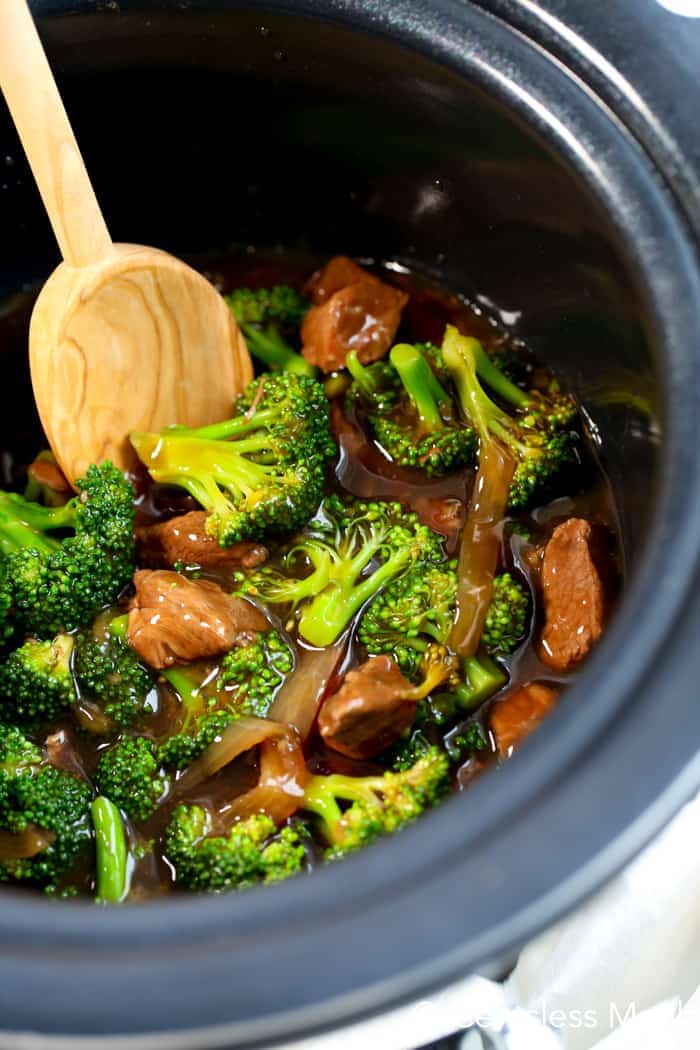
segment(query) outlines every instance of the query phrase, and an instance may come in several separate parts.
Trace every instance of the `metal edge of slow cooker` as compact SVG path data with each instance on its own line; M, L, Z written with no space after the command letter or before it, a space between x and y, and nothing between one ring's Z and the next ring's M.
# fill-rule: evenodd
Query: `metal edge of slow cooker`
M110 913L66 903L59 906L8 892L0 905L0 1000L8 1003L3 1019L20 1016L13 1004L32 987L37 1028L47 1030L46 1009L68 985L55 983L62 970L86 1006L81 1022L58 1029L75 1034L114 1031L145 1033L167 1027L167 993L178 994L190 966L199 976L200 1002L193 1001L186 1039L198 1046L262 1042L343 1022L426 991L508 951L594 889L637 850L688 795L700 777L691 725L695 715L689 652L684 647L700 612L689 596L697 568L700 514L696 488L700 466L694 442L698 407L698 362L683 349L698 345L700 324L692 309L700 297L700 279L683 224L645 157L605 110L560 67L478 10L447 0L425 8L412 0L398 0L389 11L361 0L327 4L310 1L274 5L279 9L336 18L371 32L385 33L463 72L524 116L581 172L614 219L657 321L657 337L666 357L668 418L664 484L644 563L602 647L558 712L496 780L479 783L470 791L468 841L454 845L454 826L465 799L453 799L415 828L338 867L317 873L312 884L301 881L235 898L168 902ZM243 953L261 983L264 961L269 988L258 991L258 1019L227 1023L242 1003L230 996L230 963ZM319 998L298 1009L284 998L284 977L297 952L304 958L307 980L318 982ZM537 824L559 839L545 866L530 859ZM355 967L329 966L322 952L329 936L354 958ZM377 942L378 907L392 932L391 952ZM433 855L416 862L414 847L429 826ZM653 764L645 764L651 744L663 726L665 745ZM621 724L611 720L633 692L636 698ZM467 893L479 903L479 916L459 908ZM254 1008L256 991L248 984L239 994ZM51 3L34 9L75 10L81 5ZM518 879L504 880L502 875L517 857ZM527 70L528 89L513 79L513 69ZM674 665L674 689L658 687ZM603 813L596 787L610 792ZM415 919L429 908L430 922L419 927ZM613 160L604 147L613 141L618 149ZM631 778L640 766L646 773L640 783ZM584 690L595 699L576 706ZM665 266L675 279L657 279ZM207 1023L215 1009L218 1031ZM120 985L109 987L118 966Z
M643 11L636 0L618 0L601 20L592 5L577 0L471 0L476 4L524 34L555 56L591 87L636 137L678 199L694 227L696 237L700 237L700 159L691 110L677 103L697 88L697 53L700 48L700 19L676 14L659 0L647 0Z

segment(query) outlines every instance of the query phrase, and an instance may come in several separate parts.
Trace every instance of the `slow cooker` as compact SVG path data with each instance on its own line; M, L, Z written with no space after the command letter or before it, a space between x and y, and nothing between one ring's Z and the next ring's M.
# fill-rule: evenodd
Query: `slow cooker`
M477 301L555 366L581 399L614 492L624 547L626 590L606 637L553 716L504 769L489 775L402 834L312 877L225 897L187 898L109 909L4 890L0 894L0 1024L4 1046L20 1046L27 1031L75 1045L255 1046L309 1037L429 994L473 970L496 974L525 940L582 900L637 852L700 784L697 643L700 627L700 264L700 141L696 133L700 21L689 0L620 0L603 8L586 0L267 0L34 0L33 10L114 238L153 244L187 257L260 245L402 261ZM59 257L6 110L0 111L0 286L6 302L48 275ZM13 405L28 392L13 378L2 385L2 441L9 443Z

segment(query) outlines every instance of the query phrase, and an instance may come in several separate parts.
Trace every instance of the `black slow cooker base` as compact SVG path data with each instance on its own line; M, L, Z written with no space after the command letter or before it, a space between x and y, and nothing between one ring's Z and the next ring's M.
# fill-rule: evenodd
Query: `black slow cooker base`
M6 891L0 898L0 1028L83 1035L143 1033L178 1032L195 1045L251 1045L322 1029L428 991L476 966L496 965L522 941L584 896L634 853L699 781L694 742L699 712L690 651L699 611L691 593L700 537L696 424L698 414L699 278L687 223L640 146L594 97L543 53L473 6L451 0L384 4L301 2L270 5L128 3L96 13L90 3L34 4L36 11L76 12L40 23L113 236L187 253L249 243L404 260L484 303L565 375L584 401L617 499L629 572L628 594L602 646L556 713L513 761L399 836L310 878L229 897L173 900L109 911ZM14 160L0 206L4 250L0 284L7 293L48 273L57 255L6 114L0 124L0 153ZM0 442L10 439L7 418L0 416Z

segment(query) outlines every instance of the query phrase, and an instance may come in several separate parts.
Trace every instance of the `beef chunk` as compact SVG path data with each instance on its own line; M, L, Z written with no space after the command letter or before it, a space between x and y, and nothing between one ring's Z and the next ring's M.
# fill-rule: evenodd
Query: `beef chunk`
M305 291L314 306L323 305L332 295L346 287L364 281L379 281L375 277L359 266L346 256L334 256L322 268L314 273L306 285Z
M43 487L45 494L44 499L49 505L58 506L66 502L73 494L71 486L57 464L50 459L39 456L29 466L27 472L29 481Z
M362 363L374 361L386 354L395 336L408 296L363 270L344 257L336 257L313 279L310 288L313 305L304 319L301 330L304 358L327 373L344 367L347 354L354 349Z
M508 696L495 702L491 711L490 726L496 745L500 758L508 758L521 742L543 721L554 705L558 697L558 691L547 685L535 682L524 685Z
M558 671L566 671L586 657L602 633L604 618L604 588L596 563L596 546L593 528L590 523L582 519L572 518L557 526L545 547L541 568L541 581L544 603L545 622L540 640L539 655L544 664Z
M206 532L206 513L202 511L193 511L158 524L136 527L136 556L139 564L151 569L169 568L179 562L186 566L198 566L205 569L253 568L265 562L269 553L264 546L251 542L240 542L224 548Z
M128 640L140 657L152 667L160 669L173 665L216 656L230 650L242 633L264 630L268 625L262 613L246 600L229 595L220 586L208 581L193 581L175 572L142 570L134 575L136 593L131 602L128 618Z
M373 757L394 743L413 724L417 705L415 701L404 699L406 692L412 689L411 683L404 678L395 662L387 656L377 656L347 673L339 690L325 701L319 716L318 725L322 738L329 747L348 757L360 759Z

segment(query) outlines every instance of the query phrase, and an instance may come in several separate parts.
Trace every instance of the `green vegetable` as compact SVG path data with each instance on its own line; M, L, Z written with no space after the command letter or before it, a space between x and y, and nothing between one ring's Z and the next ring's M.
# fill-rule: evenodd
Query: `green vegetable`
M472 429L464 425L456 418L451 396L442 386L434 371L425 347L420 345L399 344L391 350L390 363L378 371L376 364L364 368L352 354L348 355L347 365L354 379L346 400L353 407L357 404L365 413L375 440L394 462L402 466L419 469L429 476L443 475L473 462L476 449L476 438Z
M182 770L203 752L227 726L242 715L265 717L279 689L295 664L292 650L277 631L258 632L249 644L233 648L222 660L214 694L206 697L200 689L201 681L195 681L190 673L182 668L171 668L163 674L178 695L185 710L180 729L161 743L158 753L161 764L176 770Z
M175 870L177 885L193 891L217 892L248 887L255 884L280 881L302 870L306 853L303 830L299 826L288 825L278 832L273 821L265 815L255 815L234 825L225 835L213 834L211 817L202 806L179 805L174 811L165 834L165 854Z
M127 858L128 854L123 824L117 807L107 798L99 796L92 802L91 813L95 833L96 855L96 899L102 903L120 903L127 893Z
M154 688L154 682L149 672L139 661L134 651L117 628L113 631L111 625L103 639L90 632L79 634L76 639L74 661L74 671L81 693L97 703L107 716L120 727L129 727L147 712L147 699Z
M298 340L299 327L310 305L307 299L288 286L275 286L268 289L251 290L246 288L237 289L231 294L224 297L245 337L250 352L273 371L284 371L313 377L316 371L289 343Z
M503 573L495 577L491 602L485 619L481 643L491 655L508 655L518 647L526 632L530 600L527 590L508 573Z
M265 717L278 690L295 665L291 648L281 637L277 631L258 632L249 644L233 648L223 657L216 687L224 697L227 708L238 714Z
M2 573L0 606L23 631L45 639L80 626L91 620L100 609L114 600L132 576L134 564L134 521L133 490L120 471L110 463L89 467L84 479L76 482L80 494L61 507L46 507L28 501L14 493L0 492L0 548L5 560Z
M95 775L95 783L99 791L106 796L132 819L142 821L147 820L154 812L165 791L166 780L153 742L143 737L122 736L114 745L101 752Z
M399 772L387 772L379 776L357 777L335 774L328 776L310 776L304 792L303 809L316 815L321 832L329 844L326 859L335 859L365 846L379 837L400 830L440 800L449 791L449 759L442 749L433 746L411 766Z
M462 336L448 325L442 349L443 359L451 374L463 412L469 420L476 411L480 416L480 426L487 427L492 436L506 447L515 460L516 466L509 492L508 506L512 511L526 508L548 491L563 468L576 461L576 435L572 430L576 417L576 409L572 399L560 394L553 381L548 392L524 392L497 369L477 340ZM488 395L482 384L486 384L503 401L507 403L512 414L503 410Z
M407 511L398 503L369 502L328 496L323 502L316 517L294 541L287 553L282 572L270 570L252 574L243 589L268 604L290 604L301 606L298 626L301 637L315 647L325 647L333 644L361 608L387 584L417 562L439 562L443 557L441 537L420 523L416 515ZM309 574L301 579L295 574L305 561Z
M440 564L419 565L388 585L368 606L359 623L358 638L370 655L390 654L409 678L414 678L426 649L433 643L447 644L455 617L457 588L456 562L444 562ZM481 642L487 653L494 655L507 655L514 651L525 635L529 608L529 592L507 572L495 577L493 597L488 610Z
M323 491L325 463L336 451L330 432L328 403L320 383L307 377L285 372L255 379L237 402L232 419L200 429L173 427L159 433L131 434L132 445L156 482L185 488L208 513L207 530L225 547L244 539L256 539L293 532L307 521L318 507Z
M49 764L41 750L16 727L0 723L0 830L19 840L35 828L48 834L48 844L33 855L0 860L0 881L34 883L51 889L60 875L70 867L91 837L89 814L91 793L87 784L75 774L58 770Z
M60 715L71 706L76 697L71 668L71 657L74 646L73 636L63 634L50 641L29 640L9 655L0 666L0 710L5 720L19 720L24 722L47 721Z

